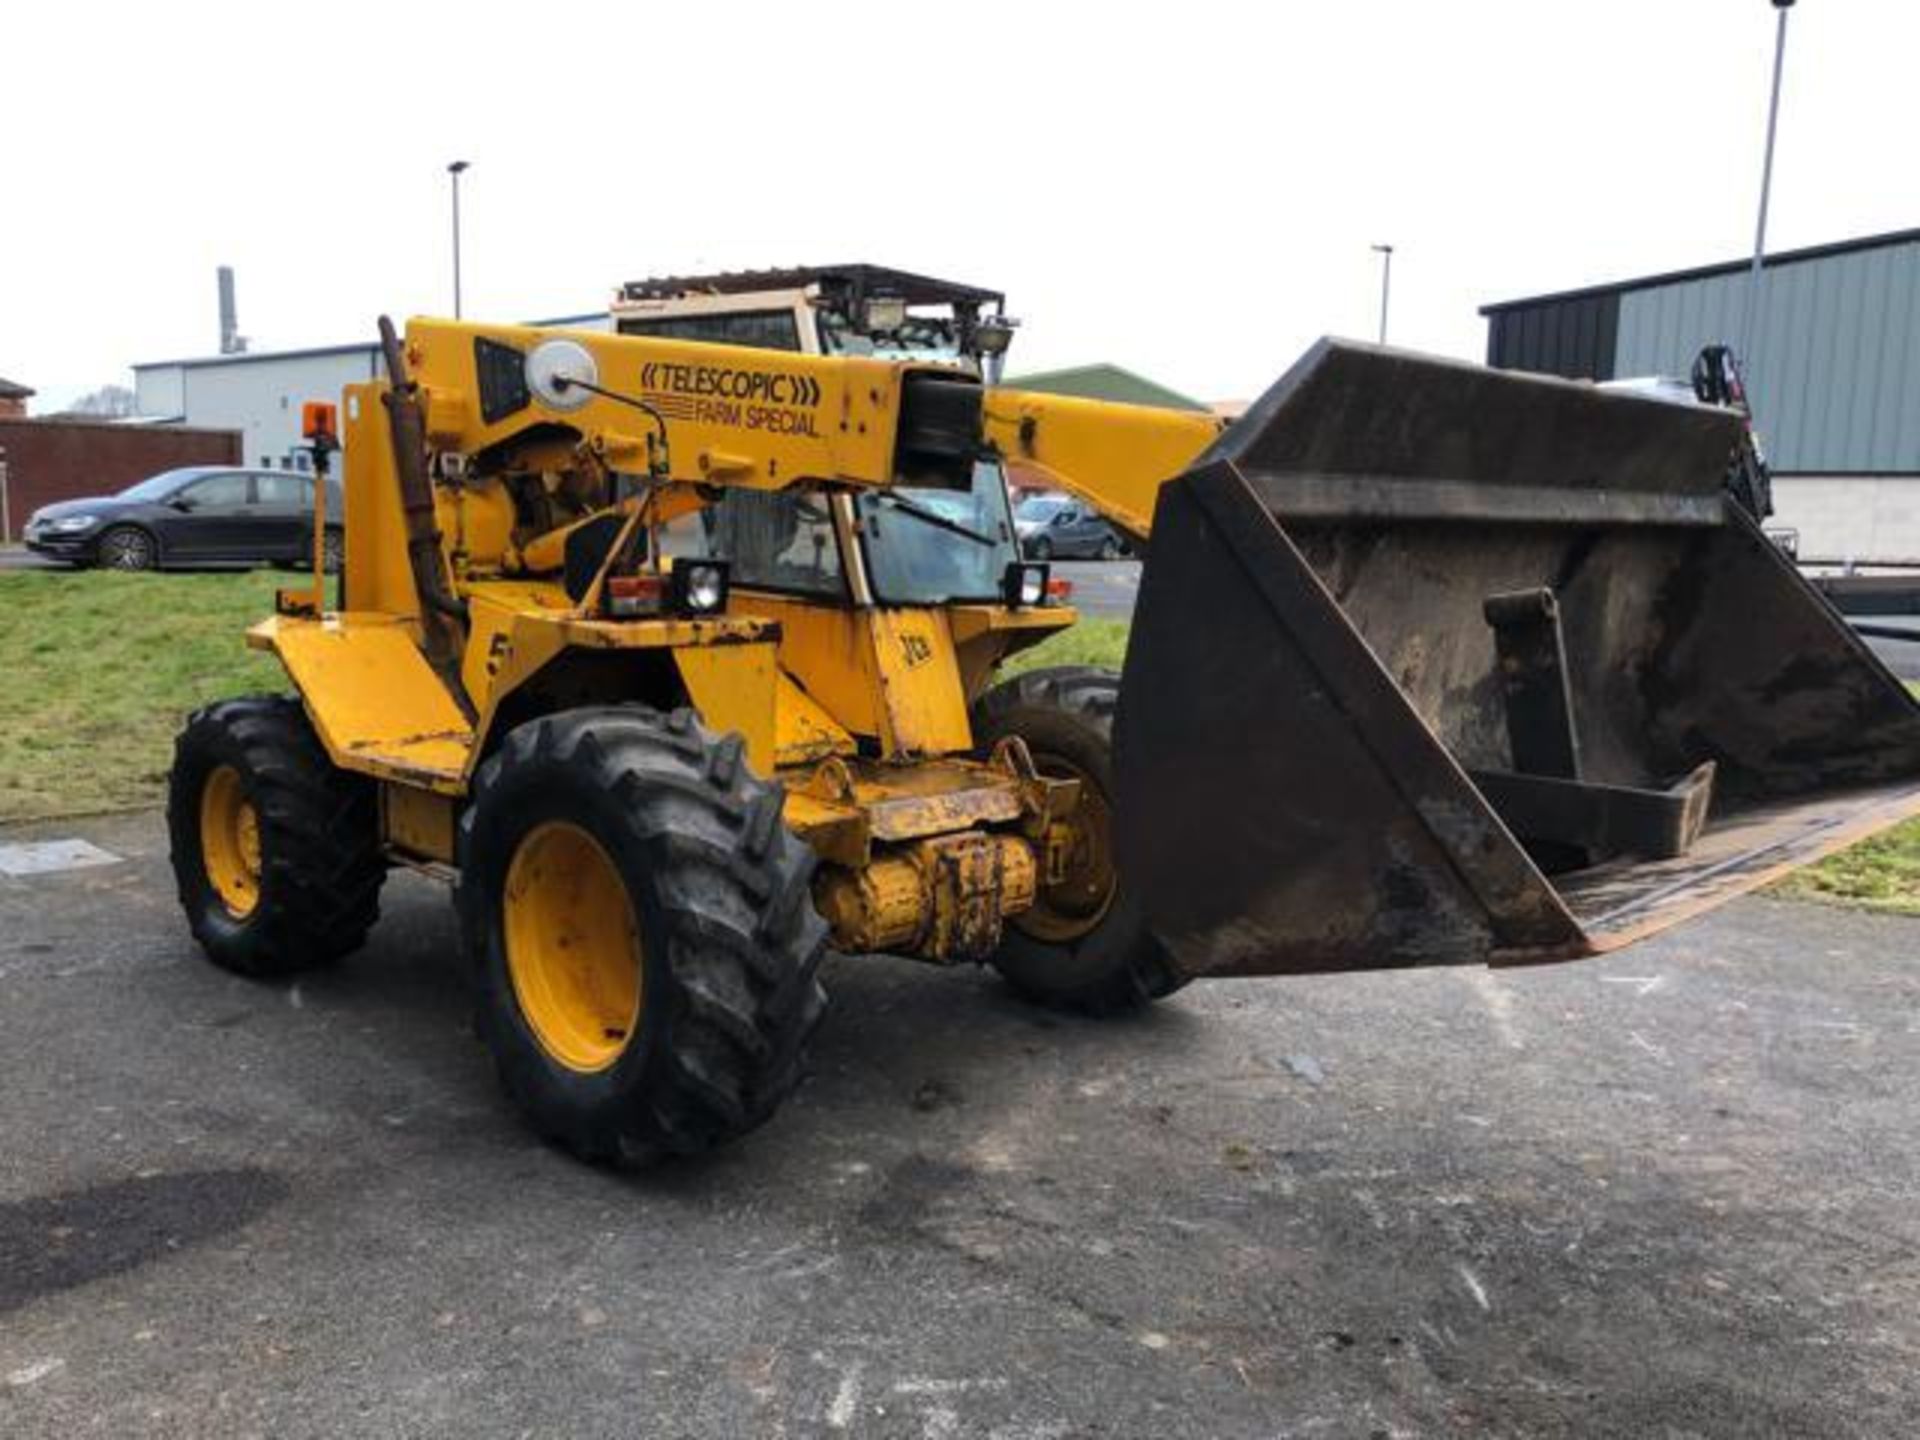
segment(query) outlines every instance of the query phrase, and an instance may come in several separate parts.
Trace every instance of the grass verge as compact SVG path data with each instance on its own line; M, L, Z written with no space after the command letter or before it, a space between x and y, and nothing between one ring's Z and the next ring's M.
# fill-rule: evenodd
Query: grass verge
M244 649L243 630L272 611L274 589L291 577L273 571L170 575L24 571L0 575L0 821L148 805L162 798L175 735L186 713L206 702L237 693L285 688L283 673L272 659Z
M1002 667L1002 674L1011 675L1039 668L1074 665L1084 665L1119 669L1125 653L1128 624L1123 621L1103 619L1081 619L1070 628L1011 658Z
M278 664L243 647L243 628L272 611L273 590L289 578L268 570L241 574L171 575L21 572L0 577L0 822L152 804L162 798L173 738L188 711L228 695L286 688ZM1776 884L1774 892L1789 896L1920 915L1920 820L1866 841ZM1084 664L1119 668L1129 627L1122 621L1089 619L1010 660L1008 674L1045 666Z
M1817 865L1796 872L1771 886L1771 893L1789 897L1849 905L1907 915L1920 915L1920 820L1912 820L1842 851ZM1920 684L1909 683L1909 688L1920 694Z

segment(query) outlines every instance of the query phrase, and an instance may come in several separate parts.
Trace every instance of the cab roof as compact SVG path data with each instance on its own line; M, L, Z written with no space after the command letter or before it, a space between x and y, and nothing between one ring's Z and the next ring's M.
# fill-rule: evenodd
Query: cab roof
M976 310L986 304L1000 310L1004 304L1004 293L869 264L851 264L721 272L703 275L657 277L623 283L620 294L624 300L671 299L690 294L735 294L803 288L817 284L830 299L855 307L872 297L898 298L910 305L952 304L958 309Z

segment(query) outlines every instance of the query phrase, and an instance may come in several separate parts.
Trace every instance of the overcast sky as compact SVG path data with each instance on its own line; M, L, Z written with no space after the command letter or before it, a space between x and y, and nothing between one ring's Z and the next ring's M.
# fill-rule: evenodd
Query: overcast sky
M464 159L466 313L513 320L602 308L615 282L649 274L863 259L1003 288L1024 323L1010 371L1111 359L1206 399L1254 395L1320 333L1371 335L1378 320L1378 241L1394 243L1393 342L1480 358L1482 302L1740 256L1751 244L1775 14L1766 0L1277 0L1262 4L796 3L453 5L109 4L10 6L1 39L0 374L40 389L42 411L149 361L216 348L215 265L237 267L241 328L261 350L370 337L375 316L451 310L447 160ZM1781 249L1920 224L1919 4L1911 0L1803 0L1792 16L1770 244Z

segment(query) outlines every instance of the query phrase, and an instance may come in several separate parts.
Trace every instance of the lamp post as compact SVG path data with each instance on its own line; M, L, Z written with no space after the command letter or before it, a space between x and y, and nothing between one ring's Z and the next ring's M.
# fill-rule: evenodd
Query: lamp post
M1757 349L1757 329L1770 191L1789 12L1796 0L1769 0L1777 12L1776 43L1764 150L1762 180L1753 256L1744 301L1744 313L1740 342L1750 374Z
M1390 295L1391 267L1394 248L1392 244L1374 244L1370 249L1383 256L1381 293L1379 319L1379 343L1385 345L1387 338Z
M460 193L460 178L463 172L469 168L469 162L457 160L446 166L451 179L454 318L459 319L462 315Z

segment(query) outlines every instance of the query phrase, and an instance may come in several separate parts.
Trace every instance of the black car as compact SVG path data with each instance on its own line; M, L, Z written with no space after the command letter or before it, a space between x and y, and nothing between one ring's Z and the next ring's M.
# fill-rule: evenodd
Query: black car
M311 562L314 500L313 477L298 472L203 466L159 472L112 497L65 501L42 507L31 514L24 531L25 544L33 552L70 563L125 570L181 566ZM339 485L329 480L326 543L329 569L337 569L342 551L342 505Z

